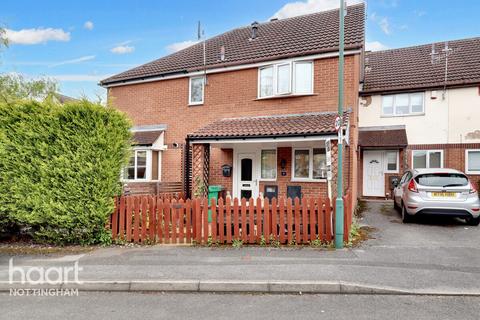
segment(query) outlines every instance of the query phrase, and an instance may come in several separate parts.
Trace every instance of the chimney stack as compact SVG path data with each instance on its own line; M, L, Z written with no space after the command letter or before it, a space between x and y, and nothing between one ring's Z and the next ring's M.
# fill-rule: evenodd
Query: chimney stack
M257 37L258 27L258 22L254 21L251 25L251 39L255 39Z

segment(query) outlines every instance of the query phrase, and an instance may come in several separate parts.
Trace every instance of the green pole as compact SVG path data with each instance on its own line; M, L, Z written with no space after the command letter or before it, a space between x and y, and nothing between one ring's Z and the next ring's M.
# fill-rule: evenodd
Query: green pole
M344 8L344 0L340 0L339 21L339 55L338 78L338 113L340 117L340 126L338 138L338 154L337 177L337 190L335 224L335 247L339 249L343 248L344 224L344 205L342 195L343 197L343 184L342 186L343 178L342 168L343 144L342 138L343 116L344 92Z

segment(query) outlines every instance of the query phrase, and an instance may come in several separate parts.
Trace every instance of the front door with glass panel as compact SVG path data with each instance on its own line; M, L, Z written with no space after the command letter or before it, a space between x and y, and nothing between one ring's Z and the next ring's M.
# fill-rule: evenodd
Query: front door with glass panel
M238 179L237 178L238 187L237 188L239 197L248 199L253 197L254 198L258 197L258 181L256 175L256 158L254 153L244 153L238 155L238 162L237 171Z

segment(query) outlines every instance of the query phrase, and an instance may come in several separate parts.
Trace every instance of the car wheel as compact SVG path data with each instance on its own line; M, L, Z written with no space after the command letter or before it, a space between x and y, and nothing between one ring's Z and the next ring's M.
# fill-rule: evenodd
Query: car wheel
M411 216L408 214L404 205L403 204L401 209L402 217L402 221L403 223L407 223L411 222Z
M466 223L471 226L478 226L480 223L480 216L476 218L470 217L466 219Z

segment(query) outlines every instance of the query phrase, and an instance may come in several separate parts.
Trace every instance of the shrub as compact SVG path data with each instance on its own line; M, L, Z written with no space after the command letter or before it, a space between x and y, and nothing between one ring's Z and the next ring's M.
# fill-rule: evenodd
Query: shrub
M129 131L130 124L124 115L113 109L85 101L81 101L60 105L30 101L0 106L0 223L3 228L15 226L28 230L36 240L44 242L89 244L104 241L106 231L104 227L108 217L113 208L113 196L120 192L119 174L128 157L131 135Z

